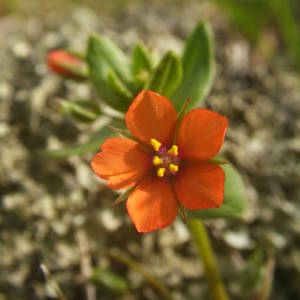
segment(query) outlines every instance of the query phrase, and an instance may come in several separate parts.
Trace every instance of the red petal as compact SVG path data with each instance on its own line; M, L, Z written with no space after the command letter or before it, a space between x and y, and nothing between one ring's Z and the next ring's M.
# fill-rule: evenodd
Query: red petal
M97 175L109 181L107 183L112 189L120 189L132 185L145 176L149 172L152 167L151 157L147 153L138 143L126 138L108 138L101 147L102 152L96 154L91 163L93 169Z
M148 177L147 179L143 180L141 184L131 193L127 201L127 208L129 215L133 222L138 232L149 232L166 227L172 223L175 219L177 214L178 206L173 189L167 179L163 179Z
M78 80L81 76L74 71L74 73L63 65L67 65L79 68L83 66L83 61L76 57L68 53L63 50L54 50L50 52L49 51L47 58L47 64L50 69L55 73L59 74L63 76L74 78L78 78Z
M183 206L190 209L216 208L222 205L223 201L224 191L224 186L225 174L222 168L216 165L212 164L205 163L201 163L193 166L183 168L180 172L176 177L174 182L175 186L175 190L178 197Z
M180 125L176 142L182 152L182 156L187 159L204 161L210 159L218 153L223 143L226 129L228 125L227 118L222 116L219 114L206 109L195 109L188 113L183 119Z
M174 107L168 99L154 92L148 90L144 90L139 93L130 106L128 111L126 114L126 125L133 135L140 141L146 144L150 144L150 139L153 138L164 144L170 144L172 140L177 118L177 114Z

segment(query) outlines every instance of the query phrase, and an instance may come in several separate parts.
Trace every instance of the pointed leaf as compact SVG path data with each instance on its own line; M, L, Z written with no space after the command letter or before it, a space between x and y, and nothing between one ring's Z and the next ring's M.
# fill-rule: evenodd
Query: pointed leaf
M98 34L92 34L89 39L89 45L92 51L97 53L97 58L99 61L102 65L99 71L103 73L103 78L107 73L110 68L120 77L123 82L129 82L131 77L131 73L130 64L126 56L121 49L108 38ZM87 54L89 57L89 50Z
M212 218L224 218L239 217L244 211L246 207L246 197L244 187L241 176L233 166L229 165L221 165L225 172L224 202L220 208L213 209L193 210L188 210L188 217L193 218L205 218L203 219Z
M89 153L93 153L99 150L100 145L102 144L104 140L111 136L114 136L115 134L109 127L109 123L113 126L117 126L120 128L125 126L126 125L122 122L118 120L113 120L103 127L97 132L85 143L76 145L62 149L54 150L48 150L43 152L43 155L54 158L65 158L65 157L81 155Z
M96 103L92 101L82 100L69 101L67 100L59 99L60 103L60 110L62 114L69 116L73 118L78 121L85 123L90 123L94 121L101 115L101 111L99 107Z
M150 55L149 54L145 47L141 44L137 44L134 49L133 53L132 62L132 75L135 80L138 87L142 87L145 82L149 79L153 66Z
M110 70L108 74L108 83L112 90L121 97L124 98L128 99L128 105L130 104L130 100L132 100L134 96L132 92L128 89L113 70Z
M257 42L259 35L263 32L262 28L271 21L271 16L270 9L267 4L267 1L255 0L242 0L244 1L236 0L225 1L223 0L214 0L219 6L225 14L229 17L231 22L244 34L253 42ZM269 1L273 3L273 0ZM255 22L252 21L255 19Z
M293 11L290 1L272 0L273 1L268 0L266 2L270 11L271 11L276 18L277 23L291 59L292 59L298 69L300 69L300 33L298 20L296 16Z
M153 72L148 83L147 83L145 88L152 90L162 95L167 97L171 95L175 91L179 85L182 79L182 67L179 59L175 53L168 51L164 56L158 65Z
M111 204L111 206L115 206L127 200L129 194L126 192L122 194L117 197Z
M126 111L128 107L130 99L115 92L108 81L109 73L113 70L124 84L130 83L130 66L126 57L116 45L106 38L95 34L90 36L88 43L87 60L89 68L90 78L96 90L103 101L104 101L113 108L120 111Z
M172 97L172 101L177 109L181 107L182 103L186 98L190 99L190 108L196 107L198 105L202 102L209 92L213 82L214 76L214 65L213 42L212 32L208 23L201 22L187 39L182 59L183 75L181 84Z

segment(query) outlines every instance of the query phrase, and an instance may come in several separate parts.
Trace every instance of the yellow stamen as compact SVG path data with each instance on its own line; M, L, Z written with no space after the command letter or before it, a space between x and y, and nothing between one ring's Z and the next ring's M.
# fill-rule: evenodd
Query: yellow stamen
M169 167L170 172L175 173L178 171L179 167L178 166L174 164L170 164Z
M161 145L161 143L155 139L151 138L151 140L150 141L152 146L155 151L159 151L159 149Z
M178 155L178 146L176 145L172 145L172 147L168 150L168 154L174 155Z
M166 168L161 168L157 169L157 173L156 171L157 176L161 178L164 177L166 170Z
M162 160L159 156L154 156L152 161L153 163L153 165L157 166L161 164L162 164L163 161Z

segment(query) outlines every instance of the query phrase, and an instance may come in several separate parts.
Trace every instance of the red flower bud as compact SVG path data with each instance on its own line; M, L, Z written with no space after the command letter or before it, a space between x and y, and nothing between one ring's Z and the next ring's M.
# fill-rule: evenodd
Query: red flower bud
M85 79L87 76L87 71L85 62L77 56L71 54L63 50L54 50L48 53L47 61L47 64L50 70L51 70L55 73L65 77L76 79Z

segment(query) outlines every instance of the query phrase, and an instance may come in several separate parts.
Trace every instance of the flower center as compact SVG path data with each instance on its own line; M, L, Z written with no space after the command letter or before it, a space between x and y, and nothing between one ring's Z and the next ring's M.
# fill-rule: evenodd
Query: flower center
M152 162L156 170L156 173L157 177L162 178L167 175L176 175L179 169L179 160L178 156L179 150L177 145L172 145L172 147L168 149L168 148L157 140L153 138L150 141L154 151Z

